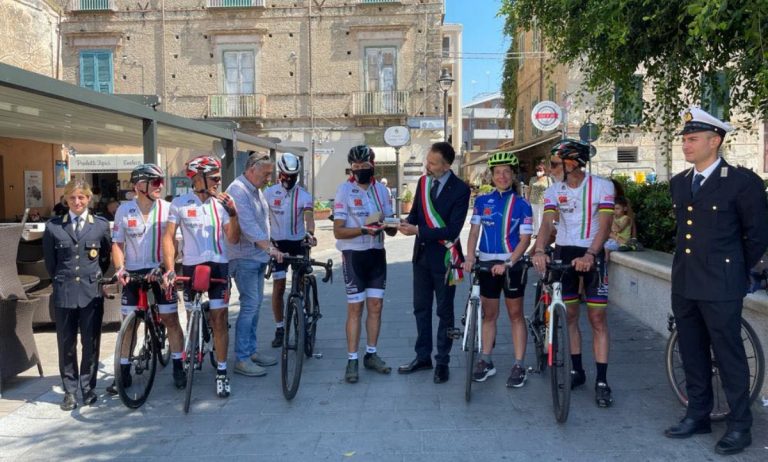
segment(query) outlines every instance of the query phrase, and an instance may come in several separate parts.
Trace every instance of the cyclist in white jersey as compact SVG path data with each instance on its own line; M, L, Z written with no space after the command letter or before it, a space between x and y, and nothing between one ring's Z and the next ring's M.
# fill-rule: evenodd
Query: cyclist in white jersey
M135 194L135 198L120 205L115 214L113 230L112 261L122 288L121 312L124 317L136 310L138 303L139 283L128 280L128 272L146 274L158 272L162 261L162 236L167 224L170 204L160 198L164 182L164 172L155 164L142 164L133 169L130 180ZM161 318L167 330L173 365L173 380L176 387L180 389L185 388L186 380L182 363L183 335L178 316L178 301L175 291L168 292L162 290L158 282L153 281L151 285ZM130 364L127 350L120 358L123 386L128 387L131 382ZM114 383L106 390L112 394L117 394Z
M585 384L586 375L582 365L581 336L578 323L580 305L579 277L582 277L588 310L588 315L593 335L593 347L596 364L595 400L599 407L610 407L613 402L611 390L607 383L609 337L606 311L608 292L605 269L603 248L611 229L615 195L613 183L606 179L587 174L583 170L590 158L590 146L579 141L564 139L552 148L551 169L558 181L545 191L543 220L535 247L533 260L534 266L539 272L543 272L549 259L544 250L552 232L554 216L559 212L559 222L555 244L555 258L572 264L577 272L567 273L563 279L562 295L568 311L568 325L571 341L572 363L572 388ZM596 264L601 274L595 273Z
M279 251L285 254L296 256L302 254L302 242L306 237L311 245L317 245L314 236L315 227L312 196L303 188L297 184L301 166L300 159L292 153L285 153L277 163L279 173L278 182L265 190L264 195L269 206L270 214L270 237ZM272 347L276 348L282 345L284 334L283 312L287 273L287 263L278 263L273 272L272 308L276 326Z
M229 195L219 192L221 181L221 164L217 158L210 156L200 156L187 163L186 173L192 180L193 191L176 198L172 201L168 218L168 224L163 235L163 252L164 264L168 271L163 277L165 284L171 284L175 276L174 268L175 258L175 238L177 226L181 229L183 244L182 272L184 276L192 276L196 265L208 265L211 269L211 278L228 279L228 271L225 238L231 243L238 243L240 231L235 203ZM211 283L208 292L211 322L214 333L214 345L217 363L216 388L217 397L227 398L231 392L227 371L227 353L229 341L228 328L228 312L229 284ZM190 281L184 284L184 303L189 306L193 298Z
M380 327L387 268L383 231L392 237L396 232L396 228L382 228L383 218L392 216L389 193L386 187L374 180L374 151L365 145L352 147L348 155L348 161L351 165L352 177L338 187L334 204L334 235L337 240L336 247L342 252L344 277L346 286L348 309L346 328L348 351L348 363L344 379L349 383L356 383L358 379L358 353L363 305L367 305L366 333L367 337L366 353L364 357L364 367L388 375L392 370L377 354L377 343Z

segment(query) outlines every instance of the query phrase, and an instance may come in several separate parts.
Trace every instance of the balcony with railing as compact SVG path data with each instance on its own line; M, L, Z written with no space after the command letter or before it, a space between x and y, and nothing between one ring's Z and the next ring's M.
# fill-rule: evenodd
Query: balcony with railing
M391 115L396 116L403 115L407 115L409 100L409 91L385 91L383 92L353 92L353 115L358 116L374 116Z
M262 117L262 111L264 108L264 96L259 94L215 94L208 96L208 117L213 118L257 118Z
M117 8L115 0L70 0L68 12L116 12Z
M265 7L265 0L206 0L206 7L215 9L216 8L261 8Z

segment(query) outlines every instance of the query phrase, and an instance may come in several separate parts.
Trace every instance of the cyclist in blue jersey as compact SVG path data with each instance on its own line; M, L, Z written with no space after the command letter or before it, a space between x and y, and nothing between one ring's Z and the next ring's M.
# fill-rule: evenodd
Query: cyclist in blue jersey
M515 192L514 183L519 163L515 155L508 152L497 152L488 161L496 191L478 197L475 201L464 269L469 272L477 259L482 262L494 262L490 273L481 272L478 276L483 310L482 331L482 351L473 374L473 380L481 382L497 373L491 357L496 335L496 325L499 313L499 298L503 289L508 314L511 322L515 361L507 382L508 387L522 388L526 379L524 360L527 338L526 326L523 314L524 287L522 283L523 266L519 262L529 244L533 229L532 206Z

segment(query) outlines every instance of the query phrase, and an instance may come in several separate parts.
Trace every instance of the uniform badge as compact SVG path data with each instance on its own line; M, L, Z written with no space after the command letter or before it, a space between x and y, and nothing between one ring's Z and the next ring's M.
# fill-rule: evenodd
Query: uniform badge
M685 123L689 122L693 120L693 116L691 112L689 111L688 111L684 114L683 118Z
M97 249L91 249L89 252L89 258L94 259L98 256L98 252Z
M196 209L192 208L191 208L187 210L187 215L189 218L193 218L197 216L196 213Z
M724 178L728 176L728 167L721 167L721 172L720 176Z

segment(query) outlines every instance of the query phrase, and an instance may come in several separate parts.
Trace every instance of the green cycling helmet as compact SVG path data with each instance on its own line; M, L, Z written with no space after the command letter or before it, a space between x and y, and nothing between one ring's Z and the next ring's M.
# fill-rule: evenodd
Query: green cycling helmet
M498 166L508 165L514 169L519 166L519 162L517 156L511 152L502 151L493 154L488 160L488 165L490 168Z

